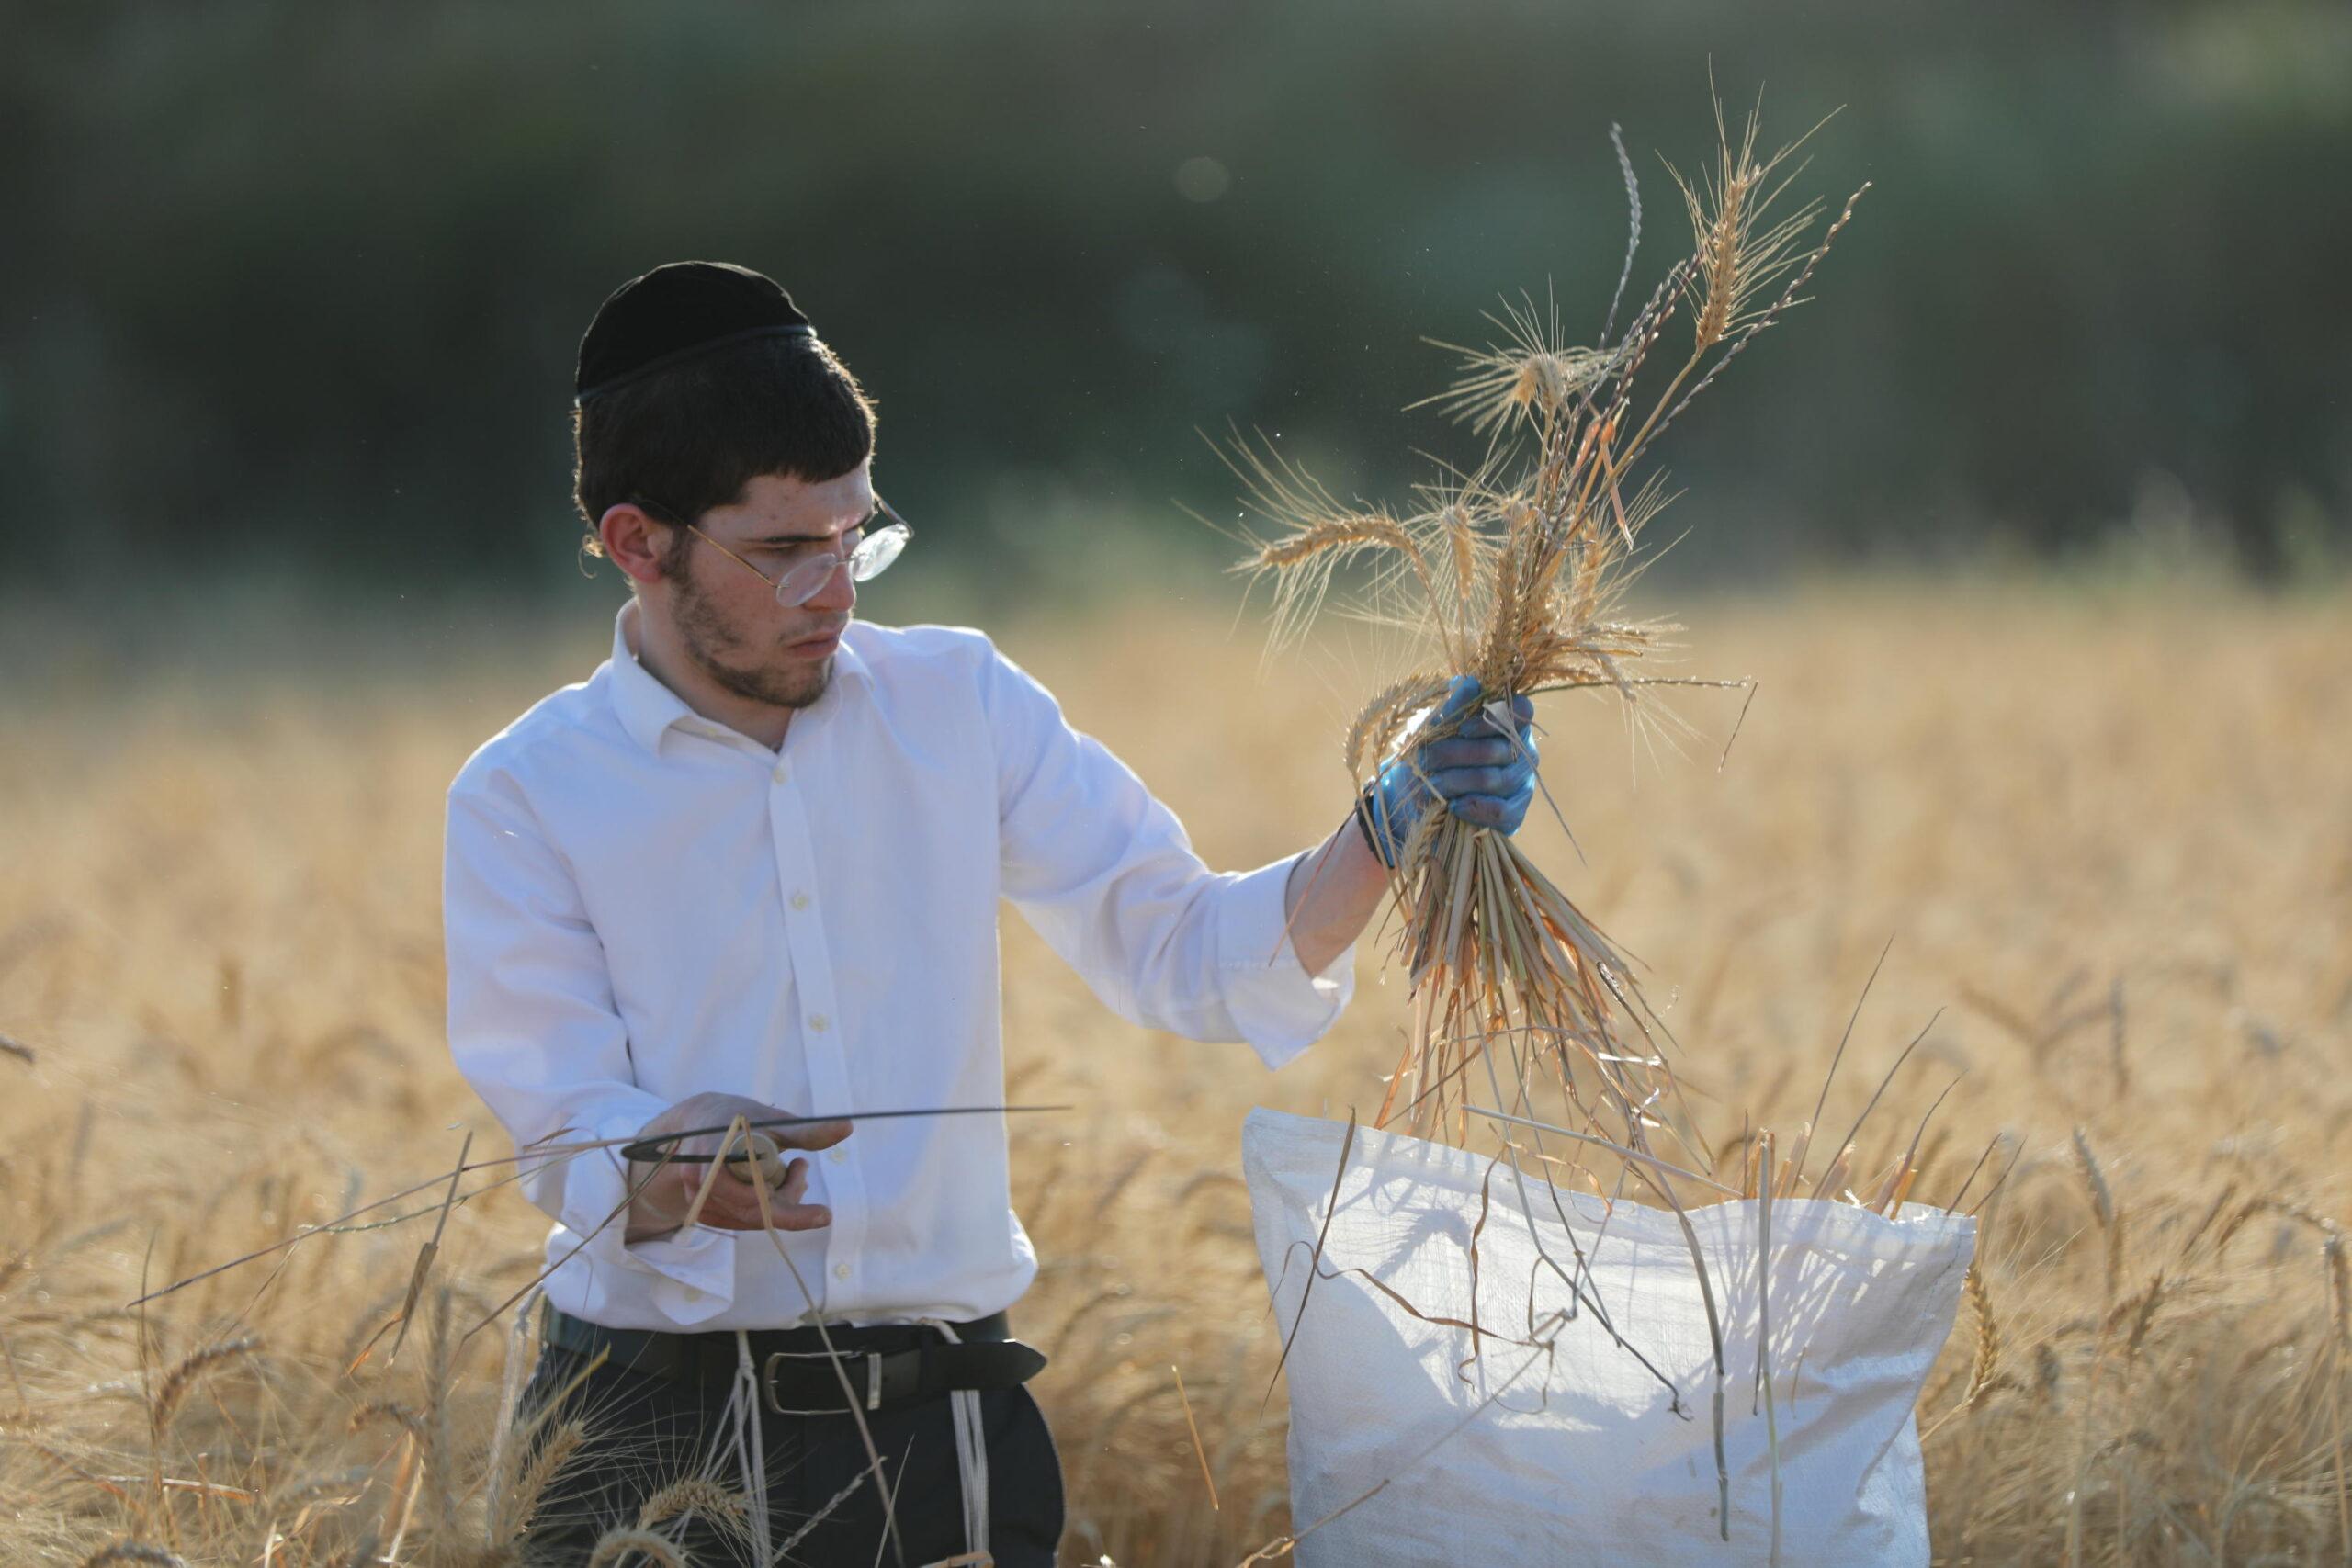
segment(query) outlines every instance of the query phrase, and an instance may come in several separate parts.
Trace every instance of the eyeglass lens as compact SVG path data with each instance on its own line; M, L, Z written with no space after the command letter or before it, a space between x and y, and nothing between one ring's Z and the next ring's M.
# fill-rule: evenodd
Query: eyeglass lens
M892 524L866 536L845 558L828 554L811 558L794 567L777 581L777 598L786 606L796 606L821 592L835 572L846 563L853 581L865 581L877 575L896 559L910 538L910 530L903 525Z

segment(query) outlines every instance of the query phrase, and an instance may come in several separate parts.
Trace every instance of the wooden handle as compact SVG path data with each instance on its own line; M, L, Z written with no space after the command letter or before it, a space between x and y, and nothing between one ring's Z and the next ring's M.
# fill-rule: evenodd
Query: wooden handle
M729 1142L723 1156L729 1174L747 1182L751 1180L752 1166L757 1165L771 1193L779 1189L785 1179L786 1170L777 1142L764 1132L747 1131Z

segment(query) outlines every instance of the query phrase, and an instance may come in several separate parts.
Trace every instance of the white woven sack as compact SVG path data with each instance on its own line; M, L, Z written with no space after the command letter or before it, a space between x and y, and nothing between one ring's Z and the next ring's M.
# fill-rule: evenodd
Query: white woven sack
M1292 1504L1303 1565L1508 1563L1904 1565L1928 1562L1924 1484L1913 1409L1925 1375L1951 1328L1974 1236L1973 1220L1912 1204L1891 1221L1848 1203L1785 1199L1770 1204L1770 1274L1758 1299L1758 1203L1729 1201L1690 1210L1724 1337L1724 1440L1730 1503L1725 1540L1715 1452L1713 1346L1690 1245L1673 1212L1558 1191L1528 1174L1523 1209L1510 1164L1399 1134L1358 1129L1341 1173L1345 1123L1255 1110L1245 1126L1244 1155L1259 1248L1283 1332L1306 1310L1288 1356ZM1759 1308L1769 1315L1775 1445L1757 1388ZM1474 1229L1479 1356L1470 1330L1414 1316L1472 1321ZM1569 1286L1540 1254L1555 1258L1582 1288L1572 1319Z

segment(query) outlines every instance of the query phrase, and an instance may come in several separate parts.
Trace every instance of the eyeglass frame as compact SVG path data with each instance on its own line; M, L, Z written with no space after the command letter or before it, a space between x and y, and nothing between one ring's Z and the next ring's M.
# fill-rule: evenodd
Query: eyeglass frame
M773 578L741 555L705 532L677 510L646 497L633 494L630 499L636 504L666 513L687 531L709 544L770 585L780 606L796 609L825 591L834 574L845 567L852 568L852 581L870 581L895 561L898 552L894 551L888 562L859 578L854 570L856 555L895 529L899 535L899 552L913 538L914 531L878 493L874 494L875 514L888 516L891 522L867 534L863 522L851 531L861 532L862 538L847 556L829 552L796 562ZM805 595L787 604L783 597L785 580L821 560L831 563Z

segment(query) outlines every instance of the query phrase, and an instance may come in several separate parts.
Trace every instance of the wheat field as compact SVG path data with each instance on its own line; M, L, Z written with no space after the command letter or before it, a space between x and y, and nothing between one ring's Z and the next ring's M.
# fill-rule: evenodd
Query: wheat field
M1947 1563L2347 1562L2351 1328L2342 1221L2352 1211L2352 604L2341 592L2260 600L2207 581L2128 590L1857 582L1679 604L1692 674L1758 677L1758 696L1720 769L1740 694L1694 694L1674 705L1698 732L1678 749L1633 739L1608 700L1544 700L1544 773L1582 850L1532 818L1526 847L1632 954L1685 1050L1680 1071L1712 1131L1799 1123L1881 949L1893 942L1829 1100L1828 1120L1850 1119L1905 1042L1943 1011L1887 1097L1889 1138L1952 1083L1919 1196L1946 1197L1984 1151L2009 1174L1986 1213L1982 1280L1921 1403L1937 1557ZM442 1190L369 1215L422 1217L307 1241L131 1311L136 1296L450 1168L467 1132L502 1142L444 1055L438 895L441 791L469 750L537 694L594 668L609 633L596 615L552 626L353 632L292 673L192 656L139 676L64 669L7 698L0 825L0 1553L10 1562L491 1562L491 1437L513 1316L492 1315L535 1271L538 1216L503 1189L453 1213L412 1332L392 1331ZM1183 1043L1124 1025L1008 917L1004 1025L1016 1098L1079 1107L1015 1125L1015 1192L1046 1264L1015 1328L1054 1359L1035 1387L1055 1420L1071 1498L1066 1562L1230 1565L1285 1531L1282 1393L1265 1398L1277 1348L1238 1175L1239 1121L1252 1104L1338 1116L1375 1107L1407 1012L1368 940L1352 1011L1302 1063L1270 1076L1243 1046ZM1340 730L1376 671L1333 640L1261 670L1259 630L1219 600L1167 593L1077 620L990 628L1177 810L1213 866L1250 867L1320 837L1346 807ZM1220 1506L1212 1508L1172 1371L1181 1367Z

